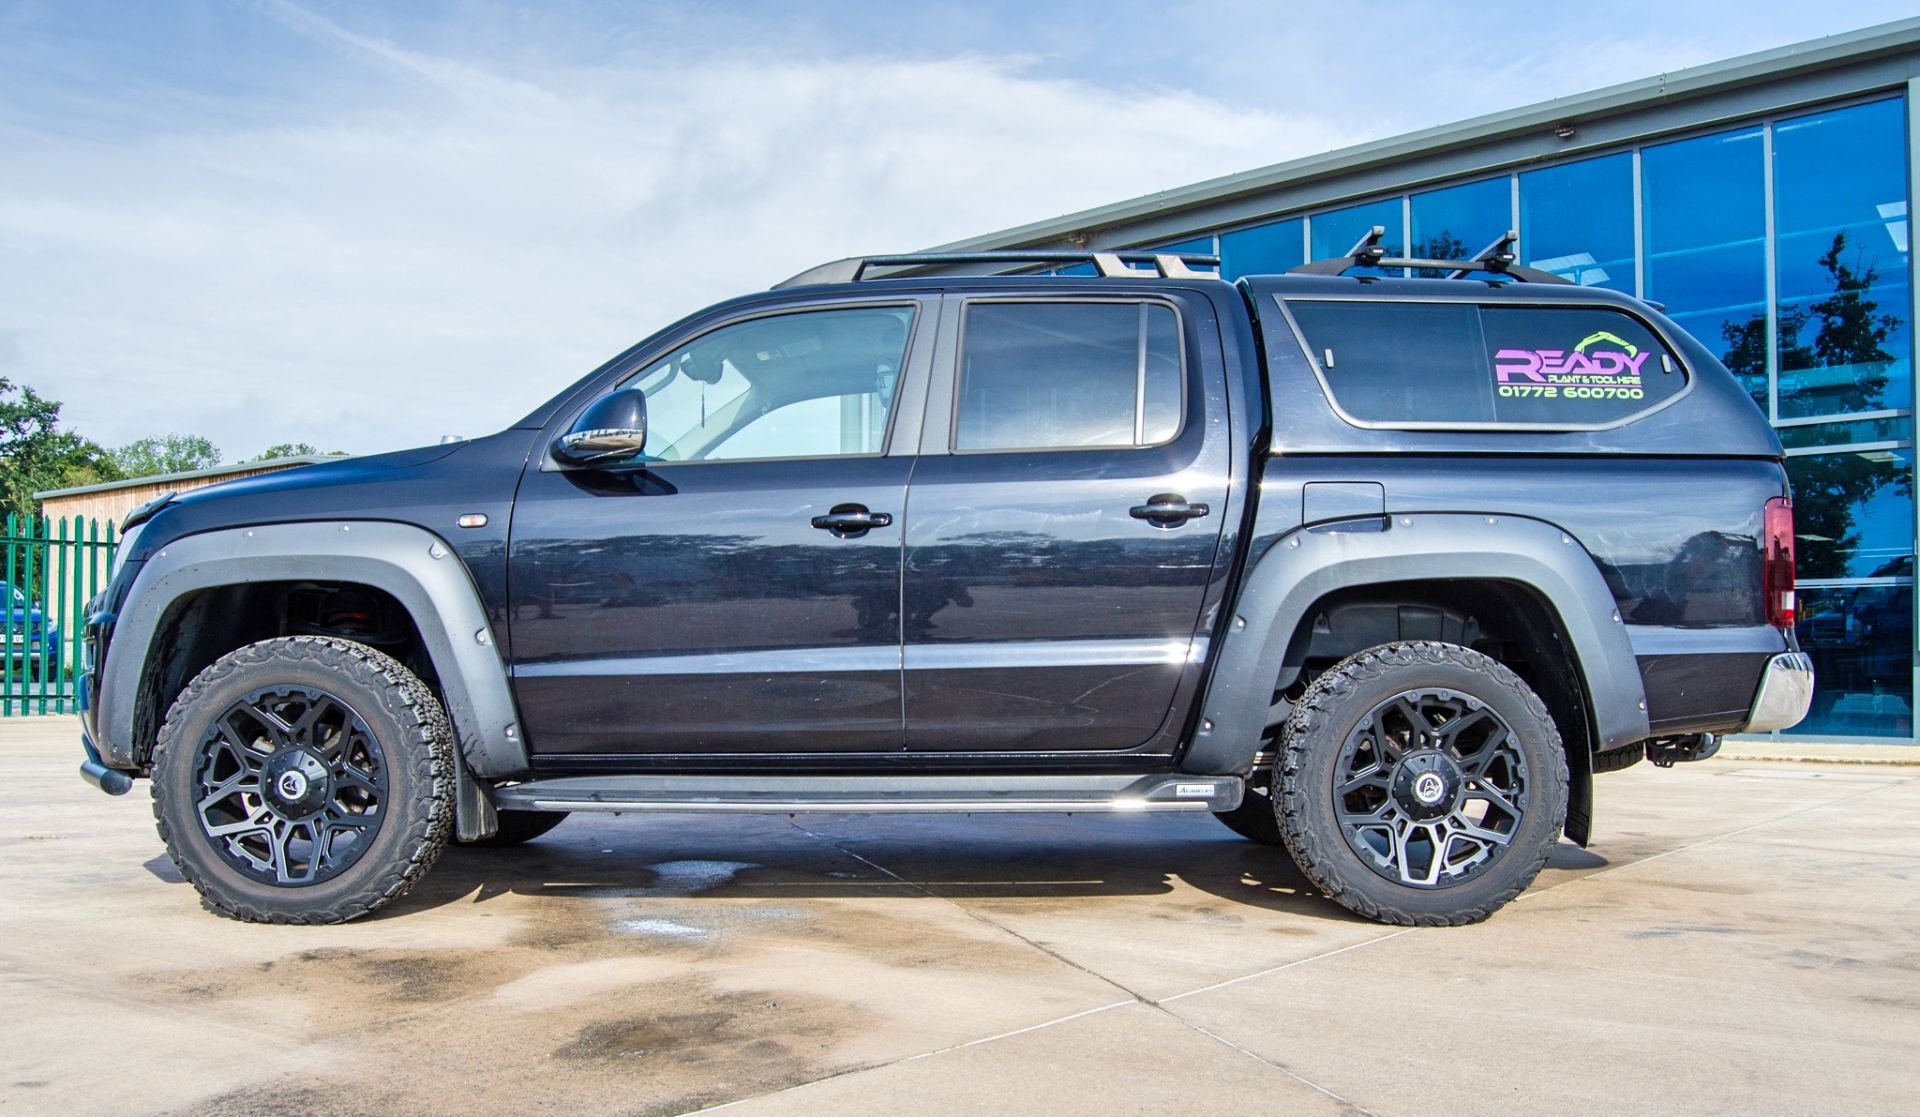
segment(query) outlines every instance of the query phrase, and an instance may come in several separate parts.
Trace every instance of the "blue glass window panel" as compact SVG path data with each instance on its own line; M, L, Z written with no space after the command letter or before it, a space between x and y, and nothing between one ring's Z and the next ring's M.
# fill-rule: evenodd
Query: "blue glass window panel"
M1911 407L1913 402L1910 262L1905 105L1893 99L1776 122L1773 140L1779 347L1779 409L1782 418ZM1822 262L1837 246L1840 252L1831 263Z
M1822 735L1910 737L1913 731L1912 585L1800 587L1796 633L1800 647L1812 656L1815 669L1815 691L1809 716L1787 732L1797 735Z
M1219 239L1223 278L1231 280L1247 275L1278 274L1305 263L1303 219L1295 218L1222 234Z
M1145 251L1206 255L1215 254L1214 238L1210 235L1168 244L1153 246Z
M1828 579L1903 576L1912 573L1915 534L1915 508L1911 482L1914 465L1914 450L1904 448L1848 451L1790 457L1786 460L1795 503L1796 571L1799 578Z
M1091 277L1099 275L1093 263L1087 263L1064 266L1055 270L1053 274L1060 276L1078 276Z
M1763 411L1767 406L1764 159L1762 130L1751 128L1647 147L1642 154L1646 297L1666 304L1669 316L1719 356L1742 381Z
M1397 197L1313 215L1310 220L1313 259L1318 260L1344 255L1377 224L1386 229L1382 242L1389 255L1403 255L1402 203ZM1354 274L1379 273L1379 269L1358 269ZM1391 274L1400 274L1397 268Z
M1520 250L1522 263L1563 276L1582 286L1598 286L1630 294L1635 290L1635 275L1632 154L1622 153L1528 172L1520 176Z
M1411 241L1410 256L1443 259L1466 259L1500 237L1512 227L1511 182L1505 177L1464 184L1413 195L1410 203Z

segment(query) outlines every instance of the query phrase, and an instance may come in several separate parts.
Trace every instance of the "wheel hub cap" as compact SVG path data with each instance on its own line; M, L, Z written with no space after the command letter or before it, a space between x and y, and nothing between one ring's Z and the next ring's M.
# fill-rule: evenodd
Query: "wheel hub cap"
M1409 756L1398 764L1392 784L1392 795L1397 804L1411 816L1422 820L1444 816L1454 808L1462 781L1458 767L1443 752L1427 751Z
M330 790L327 767L316 755L300 747L277 750L266 762L263 783L268 792L268 804L279 814L292 818L308 816L324 808Z

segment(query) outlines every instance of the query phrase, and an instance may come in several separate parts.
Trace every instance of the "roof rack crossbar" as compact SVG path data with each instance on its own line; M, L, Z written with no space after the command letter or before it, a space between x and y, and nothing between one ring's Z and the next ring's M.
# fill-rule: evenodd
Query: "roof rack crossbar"
M1341 275L1354 267L1403 268L1446 272L1449 279L1465 279L1476 273L1489 273L1521 282L1571 285L1573 281L1558 274L1518 264L1515 249L1518 234L1510 229L1466 261L1388 256L1380 242L1384 234L1383 226L1374 226L1346 255L1316 260L1291 269L1290 274Z
M1093 264L1102 277L1218 278L1214 275L1193 270L1190 264L1218 268L1218 255L1126 249L1090 250L1013 250L978 252L920 253L846 258L817 266L774 285L775 289L825 283L849 283L863 281L869 268L909 268L973 264ZM1129 265L1143 263L1151 266L1143 270Z

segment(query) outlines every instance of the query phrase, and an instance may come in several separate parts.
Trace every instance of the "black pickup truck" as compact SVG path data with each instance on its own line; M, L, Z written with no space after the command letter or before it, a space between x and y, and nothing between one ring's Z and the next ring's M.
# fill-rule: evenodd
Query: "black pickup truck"
M1718 734L1791 726L1810 703L1812 666L1793 641L1793 520L1780 443L1722 364L1650 304L1516 266L1509 237L1468 261L1389 260L1371 237L1346 257L1226 284L1199 257L1105 252L843 260L691 316L629 349L495 436L259 476L153 502L128 516L117 577L88 608L82 683L85 777L113 794L146 776L167 851L213 911L250 921L318 923L354 919L406 892L450 841L507 845L541 835L571 811L1208 811L1248 839L1282 846L1329 899L1396 924L1458 924L1482 918L1527 887L1560 837L1587 842L1596 772L1709 756ZM1092 259L1098 275L1071 278L1030 269Z

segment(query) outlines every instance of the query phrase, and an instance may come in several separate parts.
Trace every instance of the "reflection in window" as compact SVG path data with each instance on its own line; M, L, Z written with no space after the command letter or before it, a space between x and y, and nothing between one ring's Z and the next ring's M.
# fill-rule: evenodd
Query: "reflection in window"
M1912 483L1914 460L1912 449L1865 449L1852 451L1791 457L1786 460L1794 499L1797 575L1809 579L1881 577L1910 573L1914 549L1915 513Z
M1779 342L1779 404L1781 418L1911 407L1911 337L1904 307L1911 307L1904 104L1895 99L1777 122L1773 138Z
M1670 316L1723 360L1764 411L1768 408L1763 137L1759 127L1648 147L1643 152L1646 297L1664 303Z
M728 325L696 339L631 378L625 386L641 388L647 399L648 455L663 462L879 454L914 314L909 307L871 307L775 315Z
M1526 265L1554 273L1582 286L1599 286L1631 294L1635 288L1632 155L1623 153L1533 171L1520 175L1520 248Z
M1320 260L1344 255L1376 225L1384 227L1385 234L1381 242L1391 256L1402 255L1402 204L1398 197L1313 215L1310 224L1312 259ZM1378 273L1378 269L1357 269L1353 274ZM1396 268L1392 274L1401 274Z
M1465 260L1507 232L1512 224L1510 179L1499 178L1456 186L1411 196L1411 255L1422 259ZM1415 275L1438 277L1447 274L1433 269L1417 269Z
M1165 304L1116 302L980 302L966 307L953 444L960 451L1144 446L1170 439L1180 426L1183 397L1181 349L1176 314Z
M1303 255L1304 244L1303 219L1296 218L1222 234L1219 239L1223 278L1233 280L1246 275L1281 273L1306 262Z
M1798 592L1798 643L1814 660L1816 685L1809 717L1787 732L1799 735L1911 736L1913 732L1912 585L1802 587Z

